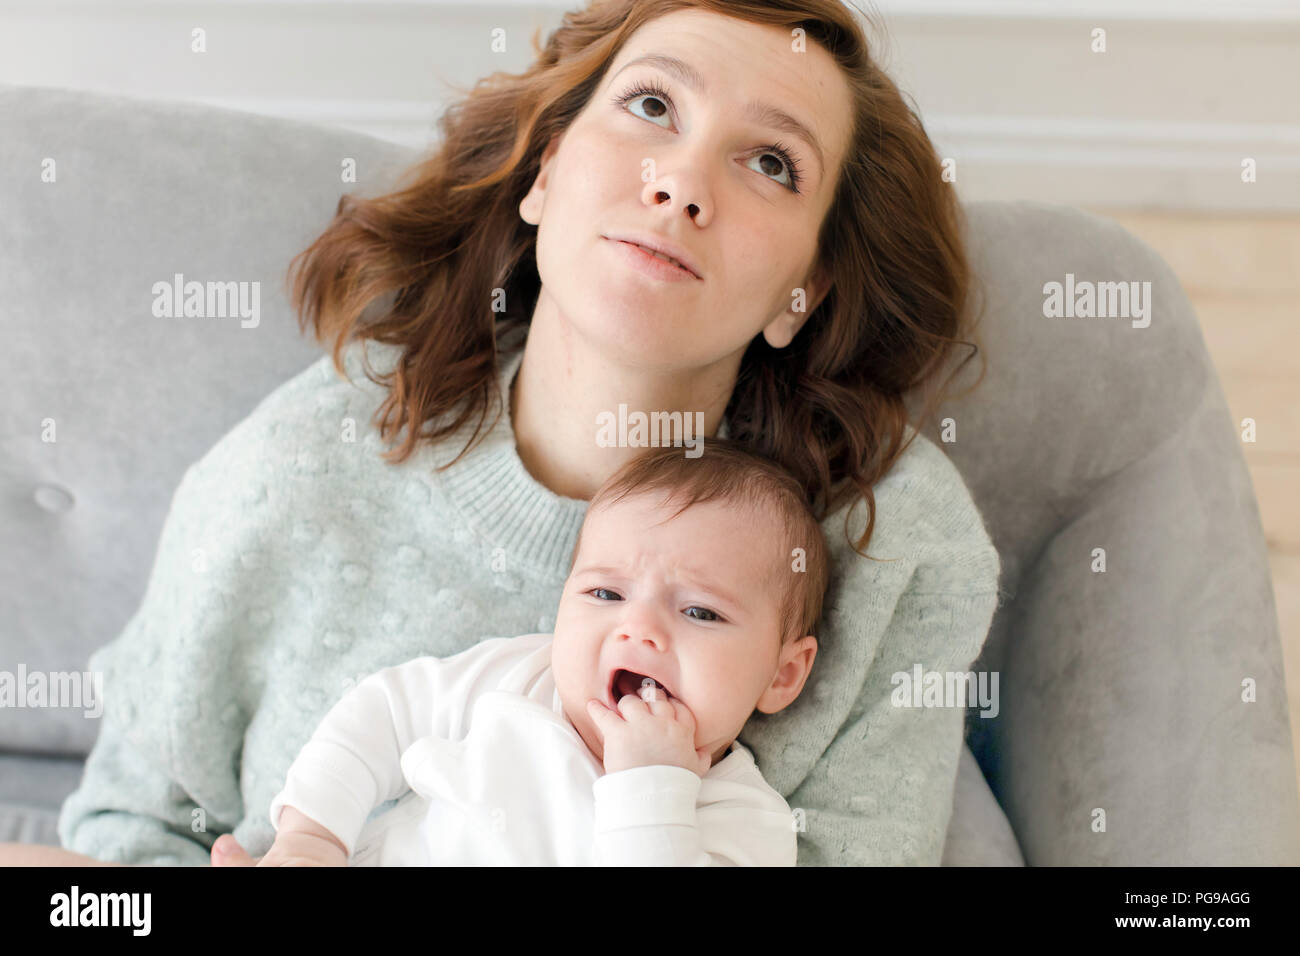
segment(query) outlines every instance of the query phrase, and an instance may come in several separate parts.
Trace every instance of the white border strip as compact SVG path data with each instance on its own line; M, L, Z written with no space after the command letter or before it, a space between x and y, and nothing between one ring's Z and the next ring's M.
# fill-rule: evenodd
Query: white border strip
M1300 3L1295 0L845 0L846 5L888 18L1001 18L1061 20L1148 20L1168 22L1222 22L1300 24ZM382 10L443 9L476 10L487 8L531 8L541 12L558 13L580 6L585 0L0 0L0 10L34 9L46 13L60 8L89 9L108 14L116 11L185 8L256 8L270 10L277 7L346 8L368 8L379 14Z

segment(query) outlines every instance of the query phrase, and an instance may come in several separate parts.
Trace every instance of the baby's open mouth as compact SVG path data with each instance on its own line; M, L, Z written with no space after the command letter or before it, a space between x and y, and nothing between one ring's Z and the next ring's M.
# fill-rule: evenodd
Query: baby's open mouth
M653 685L657 687L665 693L669 699L673 699L673 695L664 685L660 684L652 678L624 669L617 669L612 676L610 688L610 705L612 709L617 709L617 703L624 696L629 694L640 696L642 687ZM642 685L644 680L651 683Z

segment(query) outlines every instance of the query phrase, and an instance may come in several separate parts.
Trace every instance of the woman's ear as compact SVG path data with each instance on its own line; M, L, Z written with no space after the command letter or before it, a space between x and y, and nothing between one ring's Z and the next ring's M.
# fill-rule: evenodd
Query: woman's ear
M831 275L823 263L819 262L809 279L809 305L807 310L810 315L818 308L830 290L832 283Z
M831 280L828 271L819 263L804 286L800 289L791 291L791 303L789 308L764 328L763 334L770 346L776 349L787 347L803 325L820 304L830 290ZM800 290L804 294L800 296L795 295Z
M539 225L550 173L555 155L563 136L561 132L552 137L541 158L538 173L529 191L519 204L520 217L526 222L532 225Z

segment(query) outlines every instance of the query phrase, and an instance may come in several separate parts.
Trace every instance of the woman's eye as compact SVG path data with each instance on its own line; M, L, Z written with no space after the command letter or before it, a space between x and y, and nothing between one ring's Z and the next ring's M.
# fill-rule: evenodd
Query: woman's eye
M651 114L648 118L652 119L668 115L668 110L667 105L662 98L655 94L647 93L633 94L624 103L630 103L637 100L645 100L658 104L658 108L648 108Z
M701 611L707 615L711 615L711 617L705 618L696 618L697 620L712 621L721 619L716 613L704 608L697 606L692 606L686 610L688 611L695 610Z
M600 592L605 592L603 593L614 595L613 600L619 600L618 595L608 589L598 587L589 592L594 595L596 595ZM601 600L606 600L602 598Z
M799 186L801 182L800 167L787 148L779 144L775 144L766 151L760 153L752 158L761 161L770 157L775 160L775 164L768 164L769 168L756 170L795 193L800 193ZM617 101L618 105L625 108L638 99L657 105L645 107L649 115L643 117L652 121L661 117L667 117L669 113L667 93L656 86L650 87L638 87L621 96ZM786 173L784 180L776 179L782 172ZM771 165L776 165L777 169L771 169ZM634 113L640 117L644 114Z
M754 159L761 161L772 157L775 169L761 170L765 175L770 173L773 177L780 175L783 171L788 172L789 168L788 164L774 153L770 152L758 154ZM793 181L793 177L789 177L787 182L782 182L781 185L790 185Z

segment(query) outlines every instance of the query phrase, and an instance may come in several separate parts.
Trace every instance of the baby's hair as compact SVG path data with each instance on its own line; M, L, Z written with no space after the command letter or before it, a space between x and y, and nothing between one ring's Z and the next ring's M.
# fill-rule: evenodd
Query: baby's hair
M693 505L715 499L747 507L757 514L775 515L779 520L784 539L773 543L769 565L773 569L765 585L781 589L780 618L782 644L807 634L817 635L829 580L828 551L824 532L807 502L800 482L783 468L732 439L705 438L699 457L688 457L683 446L654 447L621 467L596 491L588 505L588 517L599 507L612 505L625 497L663 491L661 505L680 500L681 505L671 518ZM569 561L570 572L581 547L581 529ZM802 562L797 570L795 548L802 549Z

